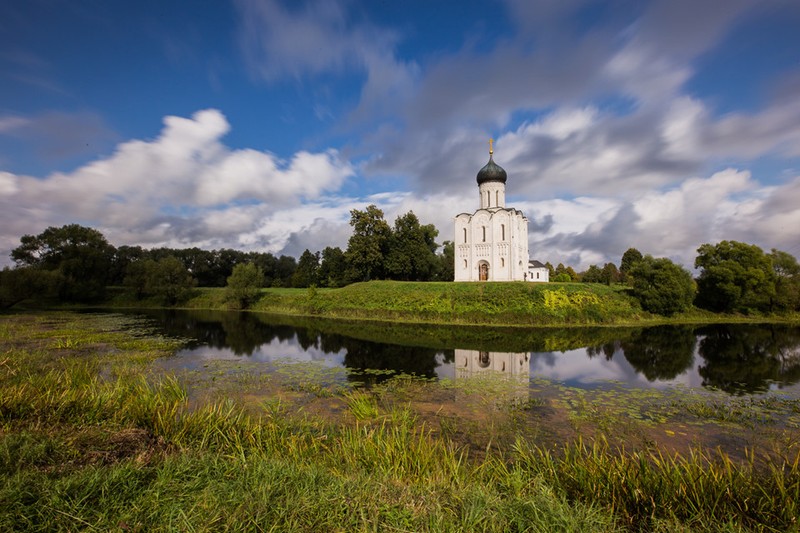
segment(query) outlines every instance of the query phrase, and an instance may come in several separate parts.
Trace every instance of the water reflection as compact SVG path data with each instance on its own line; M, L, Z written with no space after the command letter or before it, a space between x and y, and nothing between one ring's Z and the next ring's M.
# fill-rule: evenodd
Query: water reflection
M280 360L317 361L332 367L346 367L352 370L375 370L414 374L423 377L463 379L489 372L497 372L523 379L543 377L579 386L595 386L598 382L619 381L638 387L669 387L679 384L691 387L714 387L735 394L763 392L771 388L791 388L794 394L800 390L800 331L798 327L778 325L665 326L631 329L585 329L495 330L342 323L300 319L290 324L287 318L232 312L148 311L167 334L192 339L187 348L178 354L178 360L188 367L212 359L240 359L268 363ZM387 379L387 373L349 372L348 379L375 381Z
M800 378L800 332L798 328L781 325L715 325L700 328L697 332L699 339L699 353L706 362L697 369L703 380L703 385L712 386L731 393L745 393L764 392L773 383L780 387L798 382Z
M528 380L530 375L529 353L517 353L495 352L461 349L454 350L456 378L468 378L484 373L494 373Z
M686 326L657 326L641 330L619 344L625 358L637 371L642 373L649 381L662 380L672 380L684 373L690 368L694 360L696 338L691 327Z

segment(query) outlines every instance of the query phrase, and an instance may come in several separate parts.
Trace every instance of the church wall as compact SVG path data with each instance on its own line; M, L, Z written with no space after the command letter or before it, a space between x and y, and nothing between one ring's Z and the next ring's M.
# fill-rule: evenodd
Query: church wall
M505 208L505 184L498 182L487 182L479 185L479 204L481 209Z
M462 213L456 217L454 238L455 248L455 281L480 281L479 265L484 261L489 264L489 281L524 281L528 260L527 235L527 220L519 211L507 209L480 209L472 215Z

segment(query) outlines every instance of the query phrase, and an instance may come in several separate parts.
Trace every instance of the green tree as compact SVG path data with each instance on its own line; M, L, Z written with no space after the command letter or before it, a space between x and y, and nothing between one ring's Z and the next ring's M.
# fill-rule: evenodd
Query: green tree
M775 298L775 285L776 277L771 260L758 246L734 241L723 241L715 245L703 244L698 249L698 255L695 261L695 267L702 269L697 281L698 288L697 303L700 307L719 312L736 312L765 311L769 310Z
M11 257L20 266L29 266L43 270L58 271L60 275L58 294L62 300L73 301L93 301L103 299L114 252L114 248L99 231L76 224L71 224L58 228L51 226L38 235L25 235L20 240L20 245L11 252Z
M627 274L635 263L643 259L643 255L638 249L631 247L622 254L619 270L622 274Z
M148 288L151 278L154 274L157 267L157 263L151 259L131 261L127 267L125 276L123 281L123 285L131 290L138 301L148 294Z
M114 252L112 259L111 270L108 277L108 281L110 285L124 285L124 280L127 273L128 266L133 262L145 259L149 255L141 246L128 246L124 245L117 248Z
M188 297L196 283L188 270L180 260L172 256L168 256L156 262L149 273L145 291L151 295L157 296L169 305L174 305Z
M773 268L775 275L775 290L774 309L782 311L796 311L800 310L800 265L795 257L788 253L773 248L768 256L772 262Z
M301 288L319 284L320 252L311 253L307 248L301 256L296 269L292 277L292 286Z
M434 240L438 235L438 230L432 225L421 225L417 216L412 211L396 218L394 228L390 235L384 262L386 276L392 279L407 281L428 281L432 279L438 265L436 254L437 245Z
M233 267L232 273L227 279L225 294L225 300L234 307L240 309L245 309L252 305L258 298L264 279L264 275L260 268L253 263L239 263Z
M295 258L291 256L281 255L277 260L275 266L275 271L272 285L276 287L291 287L292 278L297 268L297 262Z
M59 272L39 269L32 267L20 267L13 269L6 267L0 272L0 308L9 308L30 298L54 297L61 280Z
M572 267L564 266L564 263L559 263L555 270L553 272L554 276L550 277L555 281L577 281L580 277L576 271Z
M454 281L455 259L455 244L451 241L448 240L443 242L441 253L437 256L440 263L435 280L439 281Z
M623 283L632 284L632 280L629 279L629 272L635 263L643 259L643 254L635 248L630 248L622 255L619 269L620 279Z
M340 287L346 284L346 271L347 265L344 253L339 247L326 247L322 252L318 275L321 286L329 287L333 288Z
M555 280L554 279L556 275L555 269L552 264L549 261L545 263L545 267L547 267L550 281L551 280Z
M350 211L351 217L350 224L353 228L353 233L349 240L345 256L348 266L348 278L354 281L367 281L371 279L380 279L384 277L385 271L384 264L389 242L391 235L391 228L385 220L383 211L373 205L369 205L364 212L356 209Z
M649 312L668 316L690 309L696 293L696 287L691 275L688 271L666 258L655 258L648 255L633 264L629 273L633 281L633 294L639 301L643 309Z
M610 263L606 263L601 271L600 281L605 284L610 285L619 281L619 272L615 264L608 262Z
M580 275L581 282L586 283L603 283L603 274L601 269L596 265L590 265L588 269Z

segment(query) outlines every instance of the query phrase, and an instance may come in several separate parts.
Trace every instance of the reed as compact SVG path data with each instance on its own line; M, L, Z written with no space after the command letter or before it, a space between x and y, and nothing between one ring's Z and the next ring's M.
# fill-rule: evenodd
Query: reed
M271 401L256 413L230 400L192 405L181 381L172 375L150 376L141 362L159 352L157 342L116 350L112 359L98 352L52 346L36 351L17 342L42 325L24 321L4 324L4 343L0 379L0 531L221 531L365 531L797 531L800 499L800 459L797 442L789 442L782 455L760 456L751 450L743 463L716 451L696 450L683 457L654 449L630 452L612 447L602 439L565 444L553 450L518 437L511 446L493 446L480 455L433 431L406 406L383 401L380 391L355 391L342 396L352 419L335 423L315 419ZM104 340L120 347L126 333L119 331Z

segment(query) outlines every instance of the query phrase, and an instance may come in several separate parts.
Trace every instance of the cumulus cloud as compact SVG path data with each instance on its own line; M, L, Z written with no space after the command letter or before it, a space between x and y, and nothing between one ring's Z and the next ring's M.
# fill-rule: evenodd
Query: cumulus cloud
M543 234L531 233L531 254L543 261L567 262L584 269L590 264L618 263L623 252L630 246L658 257L668 257L688 267L693 265L697 247L704 243L714 243L727 239L754 243L766 250L775 248L797 252L795 228L800 224L800 176L780 186L763 186L753 179L750 172L727 169L705 178L692 178L674 188L663 191L652 190L629 200L616 197L547 201L529 204L527 212L552 217L553 225Z
M101 228L113 242L177 246L184 244L213 246L247 243L249 233L257 233L260 224L279 213L318 199L327 192L338 190L355 170L333 150L317 153L299 151L286 162L272 154L249 149L231 150L220 141L231 128L223 114L214 109L196 112L191 118L171 116L165 118L163 131L153 141L132 140L120 144L111 156L97 160L68 173L55 173L43 178L16 175L6 172L0 174L0 224L4 229L4 249L8 249L10 241L26 233L38 233L47 226L77 221ZM251 241L253 245L264 244L265 239ZM278 248L282 243L266 243Z

